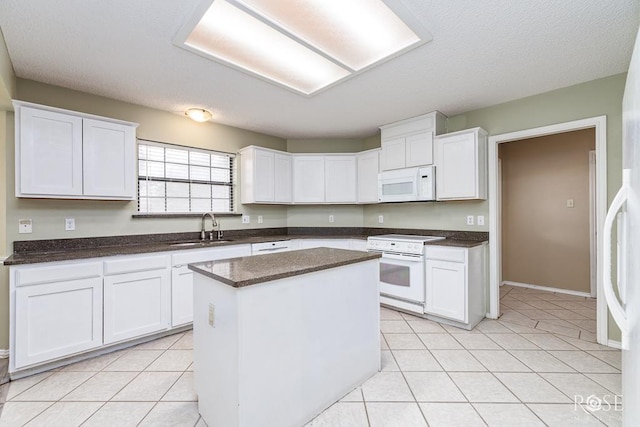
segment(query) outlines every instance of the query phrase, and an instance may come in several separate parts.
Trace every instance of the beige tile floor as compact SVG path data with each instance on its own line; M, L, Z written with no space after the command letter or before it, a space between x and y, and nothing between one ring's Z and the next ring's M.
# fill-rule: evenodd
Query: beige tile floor
M600 410L574 404L575 396L594 401L613 398L621 393L620 351L592 343L591 321L595 314L595 305L588 299L508 287L502 287L503 315L499 320L485 320L472 331L466 331L381 308L382 371L311 421L308 426L386 426L563 426L620 425L621 412L603 405ZM136 347L12 382L0 420L0 426L199 426L206 426L197 411L197 398L193 390L192 353L192 333L186 331Z

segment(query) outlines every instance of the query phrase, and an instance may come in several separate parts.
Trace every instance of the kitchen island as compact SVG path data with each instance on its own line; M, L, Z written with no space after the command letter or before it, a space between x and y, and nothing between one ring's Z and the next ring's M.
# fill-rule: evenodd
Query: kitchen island
M380 370L378 254L338 249L316 248L192 264L188 267L195 272L194 291L194 381L199 400L199 411L207 424L213 426L301 426Z

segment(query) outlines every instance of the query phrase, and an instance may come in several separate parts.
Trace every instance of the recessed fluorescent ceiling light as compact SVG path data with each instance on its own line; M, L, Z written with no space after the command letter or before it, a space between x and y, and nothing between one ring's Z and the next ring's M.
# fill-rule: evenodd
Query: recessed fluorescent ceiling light
M308 0L304 1L242 0L206 0L193 20L182 28L175 41L178 45L210 58L223 62L306 95L310 95L383 61L432 40L430 34L422 29L420 37L410 28L381 0ZM398 0L387 0L389 4ZM411 17L404 13L406 19Z

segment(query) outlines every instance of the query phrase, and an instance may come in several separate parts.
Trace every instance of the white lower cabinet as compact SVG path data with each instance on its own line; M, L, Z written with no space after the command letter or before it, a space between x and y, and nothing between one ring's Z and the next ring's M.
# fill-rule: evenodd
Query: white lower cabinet
M469 248L428 245L426 249L426 293L425 314L432 315L451 320L459 325L471 330L486 314L485 281L485 258L486 244L482 244Z
M39 267L30 266L25 267L11 275L11 310L15 320L11 332L12 370L21 368L99 347L102 343L102 266L100 262L66 265Z
M182 251L172 254L171 285L171 326L175 327L193 322L193 272L188 268L188 264L207 261L246 256L251 255L251 245L235 245L226 247L207 249Z
M104 294L104 345L164 330L170 327L171 301L171 286L170 255L160 255L159 256L127 257L126 259L105 261Z
M438 315L462 322L466 322L466 295L465 264L448 261L431 260L427 259L426 264L427 286L425 311L430 314Z
M144 336L187 325L193 321L193 275L187 264L251 255L251 244L243 244L215 248L185 250L169 253L106 257L100 259L14 266L10 267L10 313L11 319L9 372L35 372L53 367L63 359L116 343L124 343ZM301 239L291 241L291 250L325 246L336 248L366 250L366 241L345 239Z

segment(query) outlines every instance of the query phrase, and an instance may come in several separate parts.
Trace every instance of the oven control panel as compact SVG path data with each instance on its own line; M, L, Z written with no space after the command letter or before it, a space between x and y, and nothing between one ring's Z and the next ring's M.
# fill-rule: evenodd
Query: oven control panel
M367 250L381 252L390 252L402 254L409 254L422 255L424 252L424 242L412 242L390 241L369 239L367 242Z
M371 251L412 255L421 255L425 252L424 243L427 242L436 241L445 239L445 237L439 236L427 236L392 234L382 235L370 236L367 241L367 250Z

